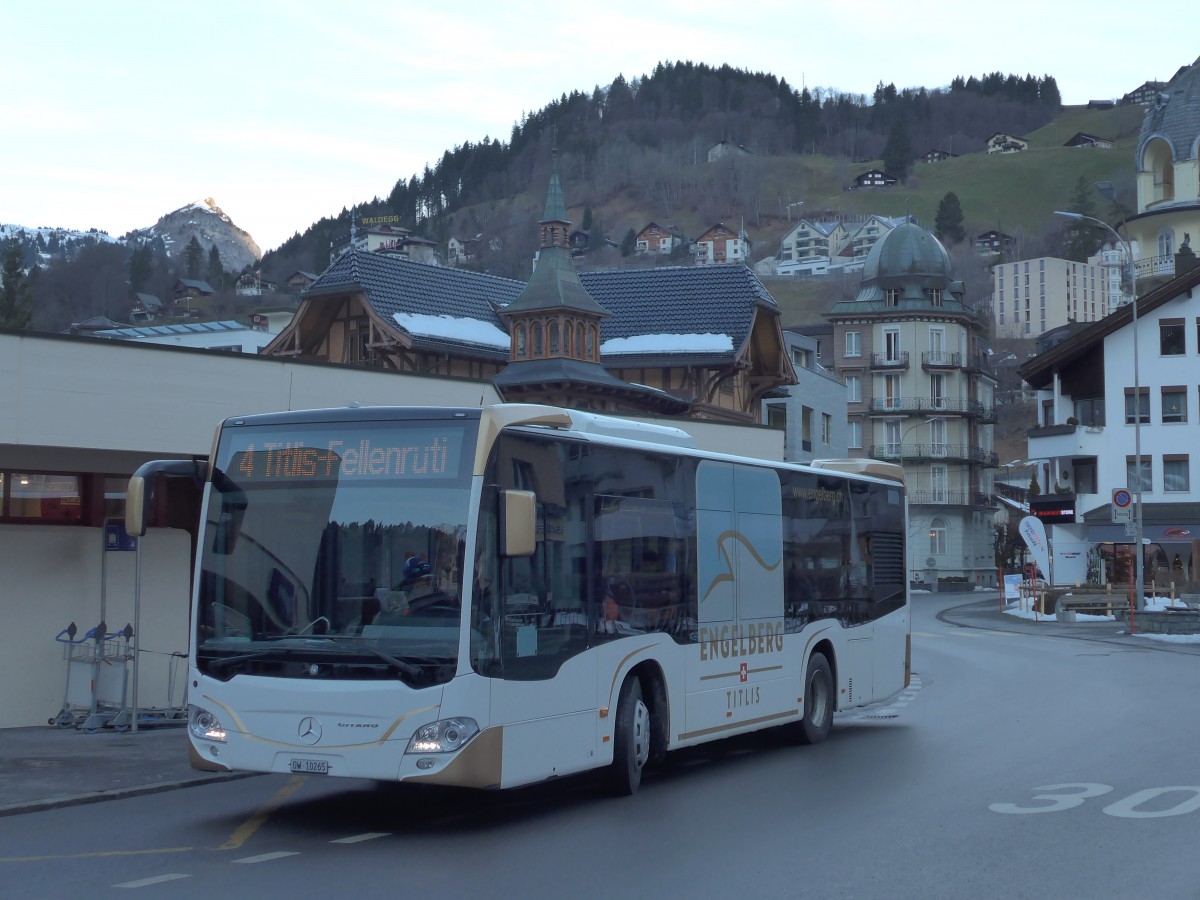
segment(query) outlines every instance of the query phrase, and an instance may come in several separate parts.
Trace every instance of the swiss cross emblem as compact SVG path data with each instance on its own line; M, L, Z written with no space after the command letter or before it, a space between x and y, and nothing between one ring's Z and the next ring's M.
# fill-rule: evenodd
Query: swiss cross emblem
M744 662L740 664L739 676L740 680L743 683L748 681L748 664Z

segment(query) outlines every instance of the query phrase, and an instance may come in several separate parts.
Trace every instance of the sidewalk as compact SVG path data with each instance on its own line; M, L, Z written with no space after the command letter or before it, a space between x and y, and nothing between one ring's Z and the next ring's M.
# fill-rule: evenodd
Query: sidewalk
M248 777L246 773L231 774L203 772L190 768L186 731L180 726L141 728L136 734L105 731L89 734L69 728L36 726L0 730L0 817L10 815L157 792L233 778Z

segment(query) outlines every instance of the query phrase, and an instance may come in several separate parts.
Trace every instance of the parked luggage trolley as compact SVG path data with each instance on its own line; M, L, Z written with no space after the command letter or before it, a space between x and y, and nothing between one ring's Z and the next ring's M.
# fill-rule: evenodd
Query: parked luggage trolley
M84 638L76 639L78 627L72 622L54 638L64 645L64 658L67 662L67 677L63 706L55 717L48 720L51 725L76 728L93 732L112 722L124 708L128 683L127 664L132 658L130 643L133 633L132 626L127 624L121 631L108 633L104 622L86 632Z

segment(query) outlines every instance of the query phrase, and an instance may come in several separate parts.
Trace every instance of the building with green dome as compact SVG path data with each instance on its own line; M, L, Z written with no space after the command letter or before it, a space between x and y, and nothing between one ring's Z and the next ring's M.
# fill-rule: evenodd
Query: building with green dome
M899 462L905 470L910 504L909 565L911 579L936 585L938 578L965 578L974 585L996 584L992 538L996 507L992 473L998 462L993 446L995 384L985 334L985 313L966 298L963 283L955 279L948 252L932 233L910 221L897 226L873 247L865 262L860 290L854 300L836 303L828 314L834 330L834 366L847 385L849 454Z

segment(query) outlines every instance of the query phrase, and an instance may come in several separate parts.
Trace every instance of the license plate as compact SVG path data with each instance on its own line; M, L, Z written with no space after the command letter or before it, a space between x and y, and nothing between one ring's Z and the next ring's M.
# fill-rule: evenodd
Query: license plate
M328 774L329 770L329 763L325 760L303 759L294 758L290 760L290 770L295 773L314 774Z

